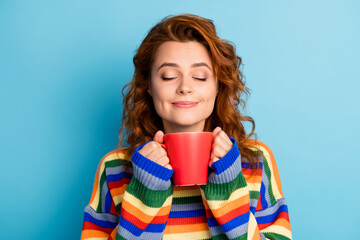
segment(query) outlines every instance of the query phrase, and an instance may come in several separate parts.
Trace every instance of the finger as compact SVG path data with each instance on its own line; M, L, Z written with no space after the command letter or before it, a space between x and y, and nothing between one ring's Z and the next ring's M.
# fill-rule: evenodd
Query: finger
M169 158L167 156L163 156L155 160L155 162L162 166L166 166L165 165L169 164Z
M209 165L211 168L212 163L217 161L221 159L221 158L225 156L228 151L229 150L224 150L220 145L216 145L218 146L215 146L211 153Z
M214 144L218 136L221 132L222 131L220 127L216 127L213 132L212 147L213 150Z
M219 139L220 137L223 141L222 142L229 146L232 146L233 144L231 140L229 138L227 134L223 131L221 131L218 136Z
M223 149L228 151L229 150L232 148L233 144L230 139L229 139L224 131L222 131L222 132L218 134L214 140L213 144L212 145L212 150L218 145L220 145Z
M144 145L139 151L142 155L146 157L152 152L158 148L158 143L157 143L154 141L150 141L150 142Z
M167 164L163 166L167 168L169 168L167 169L173 170L172 166L170 164Z
M158 131L157 131L154 137L154 141L158 142L159 143L163 143L163 139L164 133L160 130Z
M219 133L220 132L222 131L220 127L219 126L217 127L213 130L213 140Z
M154 150L150 152L146 157L150 159L154 159L152 160L155 161L155 162L162 157L167 157L167 153L166 150L165 150L161 147L159 143L153 142L153 143L157 145L156 148L152 149Z

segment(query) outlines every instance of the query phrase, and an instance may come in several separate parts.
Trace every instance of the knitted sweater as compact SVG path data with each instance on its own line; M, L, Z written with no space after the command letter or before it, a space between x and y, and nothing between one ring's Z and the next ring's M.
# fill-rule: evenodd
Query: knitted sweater
M282 192L280 179L274 157L268 146L258 140L256 146L253 140L248 140L251 148L256 151L260 164L256 175L250 175L251 170L246 158L241 158L239 150L235 139L230 137L233 147L225 156L212 164L209 173L207 184L202 186L174 186L170 179L173 171L158 164L145 157L138 152L146 143L140 145L130 157L124 149L111 151L102 158L97 170L91 200L85 208L84 219L81 239L209 239L292 239L291 230L286 201Z

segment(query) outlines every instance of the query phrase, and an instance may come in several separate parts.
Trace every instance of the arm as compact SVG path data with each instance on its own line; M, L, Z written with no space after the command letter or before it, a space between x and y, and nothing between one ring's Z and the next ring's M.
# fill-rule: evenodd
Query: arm
M254 201L253 193L250 199L249 188L242 171L241 158L235 138L229 138L233 142L233 146L227 154L219 160L213 163L210 167L214 170L209 176L207 185L202 187L202 196L205 207L210 230L212 237L218 239L265 239L264 233L260 233L260 229L253 212L255 211L250 211L250 207Z
M122 166L114 166L120 160L112 161L113 166L105 169L107 178L101 186L106 186L98 190L104 195L108 191L110 191L110 197L117 210L117 219L110 219L117 224L112 224L107 232L102 229L98 229L97 234L103 236L103 239L107 239L107 236L111 235L111 239L145 239L149 238L154 239L161 239L164 231L171 206L173 187L170 180L173 171L151 161L143 156L138 152L146 143L137 148L132 156L132 161L133 173L132 177L120 170L125 168ZM97 219L93 219L91 223L99 226L103 223L99 217ZM97 213L102 217L108 214L102 209L98 209ZM98 237L97 235L92 235L87 234L83 239ZM86 211L89 206L84 209Z
M291 228L289 219L287 203L282 191L279 173L272 150L266 145L261 142L259 146L264 160L263 163L263 169L259 200L254 215L258 224L260 234L263 239L292 239Z

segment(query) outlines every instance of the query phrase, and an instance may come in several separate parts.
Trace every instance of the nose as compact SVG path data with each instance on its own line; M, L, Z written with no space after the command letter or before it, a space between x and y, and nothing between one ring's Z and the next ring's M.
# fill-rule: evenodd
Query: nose
M191 86L191 82L190 80L182 79L181 78L179 85L177 89L177 93L182 94L188 94L193 92L193 87Z

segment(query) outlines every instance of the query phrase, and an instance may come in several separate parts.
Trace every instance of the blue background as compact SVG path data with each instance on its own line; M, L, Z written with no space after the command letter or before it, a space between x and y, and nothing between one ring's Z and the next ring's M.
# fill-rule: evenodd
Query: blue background
M132 56L150 28L164 17L171 14L190 13L213 19L220 37L232 41L236 46L237 54L242 57L245 80L252 93L248 101L247 114L255 119L257 136L272 149L279 168L284 194L287 199L294 239L358 239L356 228L359 212L358 170L360 166L358 157L360 112L359 107L360 1L309 1L228 1L113 1L23 1L1 0L0 5L0 95L1 113L0 124L1 190L0 239L80 239L84 208L90 199L95 172L100 159L118 144L118 131L121 126L122 104L121 88L131 79L133 71Z

